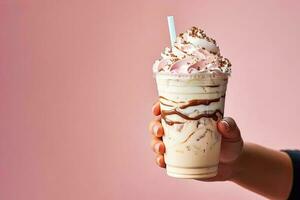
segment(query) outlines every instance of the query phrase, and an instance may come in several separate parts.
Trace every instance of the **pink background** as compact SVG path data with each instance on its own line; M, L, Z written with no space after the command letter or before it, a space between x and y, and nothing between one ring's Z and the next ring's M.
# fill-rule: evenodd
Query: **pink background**
M229 182L217 183L206 183L168 178L164 171L154 165L154 156L149 147L149 136L147 132L147 124L152 117L150 112L152 104L157 98L155 83L152 77L151 68L153 61L158 58L162 49L169 44L166 15L175 15L177 32L181 32L194 25L204 28L208 34L217 40L224 55L233 62L233 73L229 84L226 107L226 115L234 117L240 126L244 139L274 148L299 148L298 115L300 111L299 79L300 5L298 1L210 1L206 0L190 1L143 1L137 0L125 1L75 0L71 1L37 0L0 0L0 7L0 200L54 200L145 199L263 199Z

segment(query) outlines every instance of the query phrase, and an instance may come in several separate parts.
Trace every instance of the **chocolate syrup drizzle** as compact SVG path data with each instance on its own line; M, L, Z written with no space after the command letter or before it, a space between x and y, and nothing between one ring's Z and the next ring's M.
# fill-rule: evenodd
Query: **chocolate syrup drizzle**
M182 102L178 102L171 100L168 99L164 97L160 96L160 98L165 100L170 101L174 103L180 104L184 104L179 106L180 109L184 109L188 107L200 105L207 105L205 106L209 105L214 102L219 102L221 98L224 98L225 96L226 95L222 95L221 97L214 99L194 99L187 102L188 103ZM172 107L172 105L167 104L163 102L159 102L163 105L168 107Z
M184 103L186 102L182 101L179 102L168 99L162 96L159 96L160 99L162 99L175 103Z
M162 110L161 112L161 116L165 121L166 117L166 116L176 114L183 118L187 120L198 120L204 117L207 118L211 118L216 121L220 118L219 117L217 114L219 114L221 117L223 114L220 110L216 110L212 113L206 113L200 114L194 117L190 117L173 109L174 110Z
M168 110L161 110L161 116L167 124L171 126L175 124L182 124L185 122L173 121L172 121L168 119L167 118L168 115L177 115L187 120L199 120L202 118L211 118L216 121L221 117L223 116L223 114L220 110L216 110L212 113L203 113L198 115L194 117L190 117L176 110L176 106L174 109ZM170 101L174 103L184 103L183 105L179 106L180 109L184 109L191 106L204 105L208 105L212 103L212 102L216 102L220 101L220 99L225 97L224 95L220 97L215 99L197 99L188 101L187 103L183 102L178 102L171 100L168 99L164 97L160 96L160 98L165 100ZM172 105L169 105L161 102L161 104L167 106L172 107Z
M210 99L212 100L206 99L197 99L188 101L188 103L183 105L179 106L180 109L184 109L191 106L204 105L209 105L213 102L219 102L220 98L215 98L217 99Z
M187 142L195 133L195 131L191 133L190 133L187 138L183 141L181 143L183 144Z
M215 88L221 86L219 85L208 85L204 87Z

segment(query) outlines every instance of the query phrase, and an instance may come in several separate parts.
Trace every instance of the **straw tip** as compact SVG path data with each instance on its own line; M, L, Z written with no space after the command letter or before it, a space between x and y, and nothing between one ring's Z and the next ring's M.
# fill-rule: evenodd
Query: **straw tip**
M174 46L174 42L176 41L176 34L174 20L173 16L169 16L167 17L168 21L169 33L170 33L171 45Z
M170 20L174 20L174 17L172 16L167 16L167 19Z

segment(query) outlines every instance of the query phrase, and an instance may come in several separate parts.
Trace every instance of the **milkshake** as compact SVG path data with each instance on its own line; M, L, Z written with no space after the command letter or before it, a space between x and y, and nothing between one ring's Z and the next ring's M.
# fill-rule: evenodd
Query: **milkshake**
M218 120L222 119L224 111L225 96L228 78L231 72L231 65L228 59L221 56L219 48L214 40L206 35L203 30L193 26L192 28L179 35L171 48L165 48L161 55L161 58L154 63L153 70L156 79L161 110L161 122L164 129L163 141L166 147L166 151L164 156L168 175L178 178L190 178L192 179L213 177L217 174L219 159L221 140L221 136L218 132L216 124Z

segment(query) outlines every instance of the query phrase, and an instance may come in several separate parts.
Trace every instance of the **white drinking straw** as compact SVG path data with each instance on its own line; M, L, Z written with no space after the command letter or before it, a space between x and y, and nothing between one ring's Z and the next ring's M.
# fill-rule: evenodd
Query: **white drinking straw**
M172 16L168 16L167 19L168 19L168 23L169 31L170 35L171 45L174 46L174 42L176 41L176 32L174 22L174 17Z

